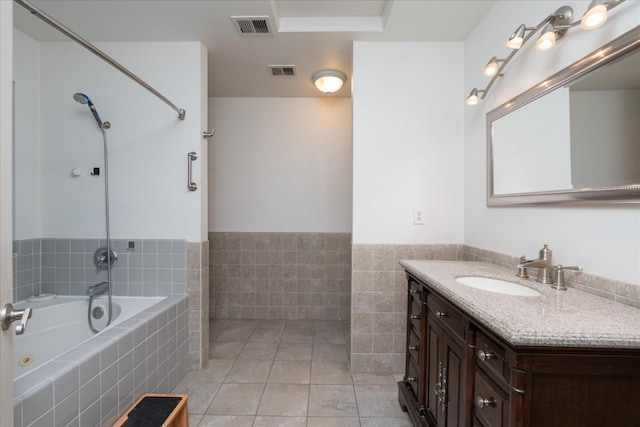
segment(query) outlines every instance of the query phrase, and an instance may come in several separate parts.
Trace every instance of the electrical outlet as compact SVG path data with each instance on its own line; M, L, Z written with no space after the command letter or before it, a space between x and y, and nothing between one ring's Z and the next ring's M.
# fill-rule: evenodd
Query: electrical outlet
M424 225L424 216L423 209L421 208L414 208L414 214L413 221L414 225Z

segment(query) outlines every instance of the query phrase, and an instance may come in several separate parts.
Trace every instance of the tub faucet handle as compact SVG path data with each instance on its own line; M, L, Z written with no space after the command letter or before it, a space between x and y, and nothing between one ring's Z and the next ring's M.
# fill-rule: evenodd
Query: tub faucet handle
M22 335L26 330L28 320L32 315L32 309L29 307L19 310L14 309L11 303L7 303L0 311L0 321L2 325L2 330L7 330L11 324L15 321L19 320L19 324L16 326L15 331L16 335Z

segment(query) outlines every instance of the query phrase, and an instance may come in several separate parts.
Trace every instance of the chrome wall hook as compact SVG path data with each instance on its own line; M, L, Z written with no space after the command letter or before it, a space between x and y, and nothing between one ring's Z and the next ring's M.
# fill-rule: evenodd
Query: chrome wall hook
M212 129L209 131L203 131L202 134L203 138L206 139L210 138L215 135L215 131L216 130Z

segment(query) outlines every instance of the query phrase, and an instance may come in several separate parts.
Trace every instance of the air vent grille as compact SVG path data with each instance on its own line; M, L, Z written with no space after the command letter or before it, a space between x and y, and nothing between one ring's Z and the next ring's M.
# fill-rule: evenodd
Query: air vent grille
M296 76L296 65L268 65L268 68L272 76Z
M232 16L231 18L234 23L234 26L237 32L242 35L271 35L272 33L270 21L268 16Z

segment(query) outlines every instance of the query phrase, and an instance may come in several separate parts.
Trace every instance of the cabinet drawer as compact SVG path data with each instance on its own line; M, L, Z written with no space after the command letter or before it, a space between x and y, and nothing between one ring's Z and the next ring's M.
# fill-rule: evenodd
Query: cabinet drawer
M480 371L476 371L475 376L474 397L473 401L474 405L474 413L482 422L486 427L500 427L508 425L508 405L509 407L508 396L495 383Z
M476 333L476 363L488 372L497 375L498 379L508 382L506 365L505 360L505 349L481 333Z
M416 332L421 330L422 305L418 302L413 301L411 305L411 311L409 315L409 319L413 328Z
M410 357L408 365L408 376L407 380L417 400L419 396L419 381L420 383L419 369L413 362Z
M412 299L417 302L420 302L423 291L423 286L417 282L413 281L414 280L409 280L409 293Z
M408 349L407 350L410 356L415 360L419 368L419 365L420 345L420 338L416 335L416 331L412 328L409 337Z
M449 304L430 293L427 299L427 305L428 309L440 323L442 325L457 338L463 341L465 340L465 329L462 315Z

